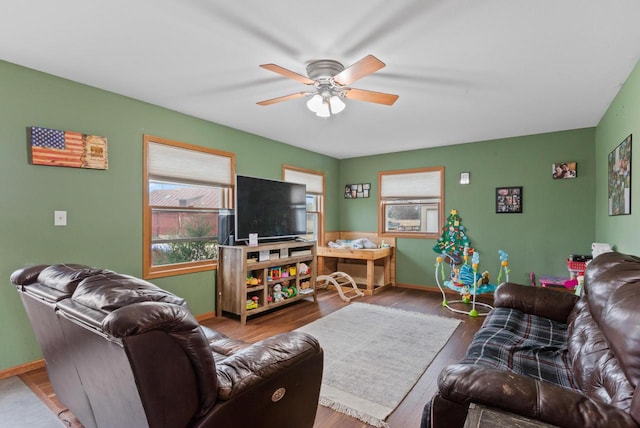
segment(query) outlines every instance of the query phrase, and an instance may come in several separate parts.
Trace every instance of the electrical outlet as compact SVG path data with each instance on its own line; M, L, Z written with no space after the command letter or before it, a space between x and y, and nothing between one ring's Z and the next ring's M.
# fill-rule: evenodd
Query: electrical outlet
M65 211L54 211L54 226L66 226L67 224L67 212Z

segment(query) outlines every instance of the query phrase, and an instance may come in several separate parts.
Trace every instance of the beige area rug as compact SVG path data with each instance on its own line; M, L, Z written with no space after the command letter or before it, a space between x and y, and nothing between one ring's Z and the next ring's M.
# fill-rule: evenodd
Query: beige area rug
M13 376L0 381L0 428L15 428L19 427L40 428L47 428L64 427L64 425L49 409L17 376Z
M316 337L324 350L324 368L320 399L320 404L339 412L347 414L375 427L389 427L385 420L402 401L449 339L460 322L459 320L424 314L370 304L356 302L298 329Z

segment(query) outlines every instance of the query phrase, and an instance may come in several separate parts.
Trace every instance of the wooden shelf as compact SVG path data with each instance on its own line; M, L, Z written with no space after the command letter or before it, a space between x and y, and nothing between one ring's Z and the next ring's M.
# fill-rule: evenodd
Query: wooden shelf
M286 242L262 244L255 247L243 246L219 246L219 253L217 279L218 298L217 303L217 313L219 317L223 311L240 316L241 323L245 324L249 316L280 307L300 300L309 297L316 301L315 286L315 279L317 275L316 241L297 242L292 240ZM269 297L273 295L273 288L276 284L287 285L296 289L294 295L277 302L270 301ZM295 268L295 275L273 279L269 277L270 271L279 267L285 269ZM278 258L260 261L252 261L258 259L260 251L278 255ZM258 308L247 309L247 300L257 296ZM253 276L260 281L260 285L246 285L248 276ZM301 284L307 283L312 291L300 294ZM309 267L310 272L301 273L300 267L303 262ZM283 252L289 255L286 257L280 257ZM290 254L293 252L303 252L304 254Z

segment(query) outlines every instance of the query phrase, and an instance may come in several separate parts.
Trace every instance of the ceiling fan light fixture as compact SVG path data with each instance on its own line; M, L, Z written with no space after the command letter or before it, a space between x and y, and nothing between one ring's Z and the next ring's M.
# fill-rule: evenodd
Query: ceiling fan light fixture
M307 100L307 107L319 117L330 117L343 111L347 107L342 98L346 98L386 105L392 105L398 99L398 95L351 88L350 84L384 67L384 63L372 55L368 55L346 69L340 62L328 59L313 60L308 63L306 68L308 77L274 64L263 64L259 66L276 73L314 88L316 92L301 92L257 102L258 105L266 106L289 100L312 95L311 99Z
M323 98L320 94L316 94L311 97L307 103L307 106L309 110L315 113L320 109L321 105L323 102Z
M318 94L312 96L307 103L307 107L319 117L328 118L343 111L346 105L340 98L338 95L329 93L325 95Z
M315 112L317 117L327 118L331 116L331 113L329 104L323 100L322 101L318 108Z
M338 95L334 95L329 98L329 101L331 109L332 114L337 114L343 111L346 106L346 104L342 101Z

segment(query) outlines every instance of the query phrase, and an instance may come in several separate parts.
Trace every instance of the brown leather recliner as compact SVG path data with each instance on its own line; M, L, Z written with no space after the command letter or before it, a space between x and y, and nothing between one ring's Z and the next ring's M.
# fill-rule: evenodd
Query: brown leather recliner
M11 281L17 287L43 352L52 386L58 397L86 427L292 427L312 427L315 420L323 368L323 352L316 339L309 335L297 332L283 333L253 344L237 341L198 324L183 299L139 278L81 265L41 265L18 270L12 274Z
M600 254L586 267L584 292L581 297L548 289L507 283L498 287L495 294L495 307L473 339L463 360L458 364L448 366L441 373L438 381L439 391L425 408L421 427L463 427L470 402L561 427L573 428L606 427L639 427L640 423L640 282L640 258L615 252Z

